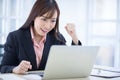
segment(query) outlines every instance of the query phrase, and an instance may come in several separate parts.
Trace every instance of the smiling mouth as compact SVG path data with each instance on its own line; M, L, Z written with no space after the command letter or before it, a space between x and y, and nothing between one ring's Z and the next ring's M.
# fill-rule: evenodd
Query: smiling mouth
M41 27L42 32L47 33L48 31L49 30L43 29Z

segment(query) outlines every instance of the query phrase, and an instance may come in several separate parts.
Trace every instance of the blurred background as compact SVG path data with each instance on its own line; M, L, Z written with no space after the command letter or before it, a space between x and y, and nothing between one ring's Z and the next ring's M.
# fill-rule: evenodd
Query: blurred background
M98 54L95 65L100 65L114 67L120 67L120 0L56 0L59 6L61 12L60 17L60 31L64 36L66 38L67 44L69 47L71 43L71 39L70 37L67 33L64 28L67 23L75 23L76 27L77 34L80 41L82 42L83 46L99 46L101 47ZM15 30L20 28L23 25L27 18L33 5L36 0L0 0L0 43L1 47L5 43L8 33ZM1 49L0 50L1 54L3 54L3 50ZM0 59L1 61L2 57L2 55Z

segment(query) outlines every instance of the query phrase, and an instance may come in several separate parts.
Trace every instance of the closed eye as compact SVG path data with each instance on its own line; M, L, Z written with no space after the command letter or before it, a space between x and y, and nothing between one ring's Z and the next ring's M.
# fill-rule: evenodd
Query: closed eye
M51 22L56 22L56 20L51 20Z
M40 20L47 21L47 19L45 18L43 18Z

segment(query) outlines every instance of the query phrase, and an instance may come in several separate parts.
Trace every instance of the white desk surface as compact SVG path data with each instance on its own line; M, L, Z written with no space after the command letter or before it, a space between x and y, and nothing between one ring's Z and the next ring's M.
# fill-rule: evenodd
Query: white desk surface
M18 75L14 74L10 73L12 74L8 73L10 74L0 74L0 78L3 78L1 79L0 80L4 79L2 80L33 80L31 79L26 79L22 77L25 75ZM116 78L107 78L95 77L91 76L87 78L82 78L68 79L57 79L60 80L120 80L120 77Z

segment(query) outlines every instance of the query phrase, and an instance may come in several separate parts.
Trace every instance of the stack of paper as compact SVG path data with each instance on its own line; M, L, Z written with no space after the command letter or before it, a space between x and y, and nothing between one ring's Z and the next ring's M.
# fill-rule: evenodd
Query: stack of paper
M27 80L25 79L24 79L14 74L0 74L0 80Z
M102 77L107 78L111 78L120 77L120 73L116 72L106 71L108 70L97 69L93 69L91 75L92 76Z

